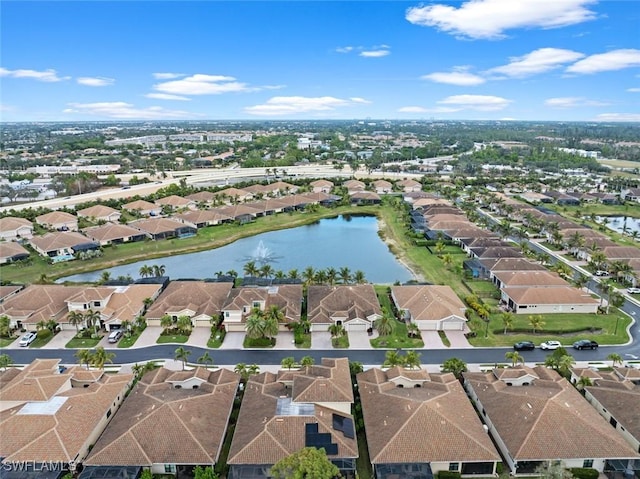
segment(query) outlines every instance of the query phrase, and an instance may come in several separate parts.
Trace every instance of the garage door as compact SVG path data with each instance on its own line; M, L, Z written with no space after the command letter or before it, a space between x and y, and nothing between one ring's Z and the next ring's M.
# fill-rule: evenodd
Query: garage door
M347 331L353 331L353 332L357 331L366 332L368 326L366 324L354 323L348 323L346 327Z
M462 324L461 322L453 321L446 321L442 323L443 330L462 330Z

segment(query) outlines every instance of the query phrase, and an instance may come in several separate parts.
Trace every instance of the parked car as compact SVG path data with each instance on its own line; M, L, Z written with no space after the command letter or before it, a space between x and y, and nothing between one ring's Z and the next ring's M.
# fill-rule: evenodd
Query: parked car
M563 346L562 345L559 341L555 341L551 340L552 341L546 341L542 343L541 342L540 348L544 350L554 350L559 348Z
M109 334L108 338L108 342L110 343L114 343L118 342L123 335L123 331L121 330L114 330Z
M573 348L578 350L587 349L597 349L599 345L596 341L584 339L583 340L579 340L573 343Z
M19 346L24 347L26 347L30 345L37 337L37 333L35 332L29 332L22 336L22 337L19 342Z
M640 293L640 288L636 287L630 287L625 291L630 294L636 294Z
M533 342L529 341L522 341L514 344L513 349L517 351L522 351L533 350L535 349L535 345Z
M596 277L597 276L607 276L610 274L606 271L600 270L598 270L594 273Z

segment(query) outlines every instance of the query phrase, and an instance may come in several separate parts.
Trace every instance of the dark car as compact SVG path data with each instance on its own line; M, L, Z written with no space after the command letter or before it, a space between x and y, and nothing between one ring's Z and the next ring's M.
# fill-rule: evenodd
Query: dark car
M585 340L580 340L573 343L573 348L578 350L589 349L594 350L592 349L597 349L599 345L596 341L584 339Z
M529 341L522 341L514 344L513 349L517 351L524 351L533 350L535 349L535 345L533 342Z

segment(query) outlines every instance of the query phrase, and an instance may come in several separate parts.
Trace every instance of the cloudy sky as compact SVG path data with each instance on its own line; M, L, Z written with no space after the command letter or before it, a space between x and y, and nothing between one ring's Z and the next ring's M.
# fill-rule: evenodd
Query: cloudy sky
M4 121L45 121L171 119L483 119L611 121L640 121L640 8L637 0L489 0L412 2L396 1L254 1L223 2L119 1L4 1L0 21L0 118Z

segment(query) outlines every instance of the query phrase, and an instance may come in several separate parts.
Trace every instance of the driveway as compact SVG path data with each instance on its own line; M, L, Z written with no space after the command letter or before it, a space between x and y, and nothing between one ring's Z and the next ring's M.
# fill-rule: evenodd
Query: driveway
M156 342L162 332L163 328L156 326L147 326L138 338L132 347L134 348L151 346L156 344Z
M207 343L211 336L211 327L194 327L191 333L187 342L188 345L193 346L205 348L207 347Z
M329 332L323 331L318 332L312 332L311 349L319 349L326 350L332 348L331 335Z
M465 331L446 331L446 335L450 342L452 348L472 348L464 334L465 334Z
M370 342L371 336L365 331L348 331L349 349L372 349Z
M446 348L441 339L437 331L421 331L421 335L423 340L425 349L442 349Z
M41 349L64 349L66 344L76 335L76 330L62 330L57 334L45 345Z
M243 349L243 344L245 333L243 332L227 332L223 342L220 349Z
M295 349L294 338L294 333L290 331L280 331L276 337L276 343L274 349Z

